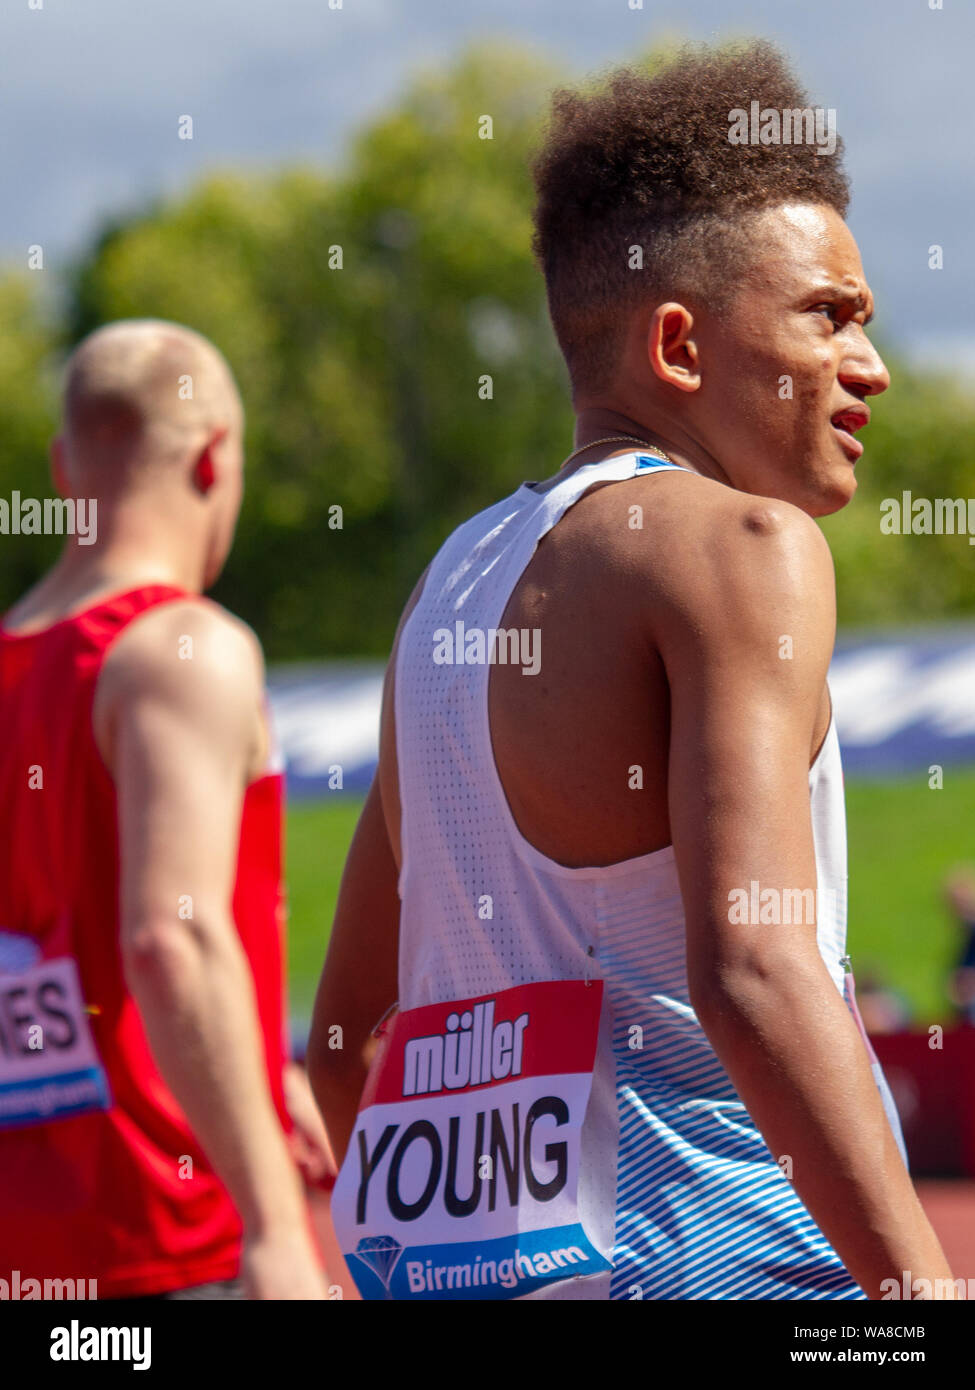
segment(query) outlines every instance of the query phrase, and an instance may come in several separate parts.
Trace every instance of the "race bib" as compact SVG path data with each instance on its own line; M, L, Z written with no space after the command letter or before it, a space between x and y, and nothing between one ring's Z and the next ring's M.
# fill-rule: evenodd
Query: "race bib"
M98 1109L107 1109L111 1103L108 1082L91 1037L75 961L66 957L18 970L0 970L0 1129L14 1128Z
M339 1243L364 1300L511 1299L556 1281L597 1273L611 1267L589 1240L578 1216L577 1195L581 1129L591 1089L602 995L602 982L564 981L521 986L492 995L426 1006L395 1015L383 1036L366 1084L351 1143L334 1188L331 1211Z

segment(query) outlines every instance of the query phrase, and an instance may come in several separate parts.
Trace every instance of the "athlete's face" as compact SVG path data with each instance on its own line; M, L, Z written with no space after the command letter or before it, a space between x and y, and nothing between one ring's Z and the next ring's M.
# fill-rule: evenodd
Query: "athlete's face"
M856 490L855 467L864 447L853 434L870 420L865 398L888 389L889 373L864 331L874 308L855 240L839 215L828 207L801 204L765 210L754 222L754 255L742 269L741 286L725 315L699 323L701 383L695 404L702 440L733 486L740 490L790 501L811 515L829 514L846 505Z

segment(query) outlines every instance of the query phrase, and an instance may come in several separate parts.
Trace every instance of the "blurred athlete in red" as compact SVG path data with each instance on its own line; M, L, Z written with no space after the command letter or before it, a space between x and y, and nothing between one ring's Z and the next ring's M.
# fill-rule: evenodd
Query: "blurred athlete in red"
M26 1278L97 1279L97 1297L155 1295L312 1299L325 1296L294 1152L323 1166L327 1144L302 1072L288 1063L284 1038L280 775L271 765L260 646L247 626L201 595L219 576L232 542L242 494L242 405L228 365L208 341L181 326L130 320L97 330L73 354L66 377L63 428L52 449L54 479L62 496L97 503L89 545L70 537L56 566L6 615L0 628L0 1201L0 1270Z

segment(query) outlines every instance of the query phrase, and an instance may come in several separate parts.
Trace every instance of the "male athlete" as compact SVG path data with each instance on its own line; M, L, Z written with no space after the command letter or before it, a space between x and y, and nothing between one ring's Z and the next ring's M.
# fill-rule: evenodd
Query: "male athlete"
M246 626L200 595L219 575L231 545L242 493L242 407L229 367L209 342L184 327L156 321L125 321L99 329L80 345L68 363L61 433L52 446L54 482L65 499L94 499L96 543L68 541L57 565L4 617L0 631L0 1203L0 1267L29 1278L94 1279L98 1296L321 1298L324 1290L293 1150L303 1143L310 1165L321 1161L326 1144L304 1076L288 1063L284 1037L280 854L281 778L271 765L260 647Z
M849 188L836 158L810 144L734 143L727 136L733 111L806 109L808 101L774 47L758 42L730 50L687 50L653 73L623 69L597 90L560 94L537 166L536 246L572 387L577 447L553 478L525 484L451 535L406 606L386 680L379 767L350 851L312 1031L312 1082L343 1165L332 1201L336 1230L367 1298L877 1299L904 1278L950 1281L949 1267L910 1184L889 1094L858 1025L845 942L846 845L839 751L826 680L835 626L832 559L815 521L853 498L868 398L886 390L889 376L865 332L873 301L845 215ZM394 1002L359 1110L371 1030Z

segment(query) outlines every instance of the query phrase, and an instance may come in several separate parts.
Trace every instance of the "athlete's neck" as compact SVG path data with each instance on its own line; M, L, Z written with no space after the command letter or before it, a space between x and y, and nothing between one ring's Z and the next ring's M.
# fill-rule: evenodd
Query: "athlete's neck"
M610 405L586 404L577 407L573 448L578 449L597 440L627 436L663 451L677 464L695 473L727 483L728 479L717 460L674 419L658 417L648 411L640 419ZM579 461L573 460L566 472L570 473L597 457L594 451ZM622 443L604 446L604 453L617 452L626 446Z
M57 562L9 611L5 624L8 628L44 626L84 609L100 599L152 585L162 585L194 593L203 591L202 566L189 564L178 555L143 550L120 538L103 543L101 537L92 547L82 547L71 537Z

